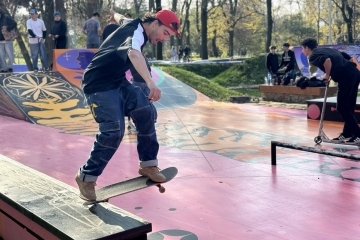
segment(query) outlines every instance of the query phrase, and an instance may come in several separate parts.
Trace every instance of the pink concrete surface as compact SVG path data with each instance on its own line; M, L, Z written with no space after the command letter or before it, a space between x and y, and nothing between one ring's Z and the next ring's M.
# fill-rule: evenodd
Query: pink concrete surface
M360 227L360 164L343 159L288 149L278 149L278 163L276 167L270 165L270 140L280 140L303 145L313 146L313 139L317 134L318 121L306 120L306 111L261 107L249 105L223 104L210 101L206 103L200 102L191 107L159 111L159 118L157 126L161 146L159 154L160 168L174 166L179 169L178 177L164 185L167 191L161 195L156 188L149 188L111 199L110 203L139 216L152 223L153 233L149 235L149 239L155 239L156 234L160 234L167 240L181 238L165 234L167 230L181 230L193 233L194 239L212 239L216 240L237 239L359 239ZM80 166L85 163L94 140L94 136L87 136L63 133L58 129L37 125L6 117L0 115L0 153L19 162L75 187L74 176ZM126 136L124 141L98 181L98 187L137 176L137 164L136 143L130 136ZM329 135L334 135L341 131L341 124L328 122L324 125ZM323 144L323 148L334 149L335 145ZM345 151L360 152L353 147Z

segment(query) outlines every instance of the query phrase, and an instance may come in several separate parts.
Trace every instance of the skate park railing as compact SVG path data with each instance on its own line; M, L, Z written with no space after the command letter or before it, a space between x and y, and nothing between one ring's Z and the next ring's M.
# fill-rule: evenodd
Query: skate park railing
M359 162L360 160L360 156L358 155L351 154L338 152L332 151L326 149L322 149L311 147L305 146L301 146L293 144L286 143L275 141L271 141L271 165L276 165L277 161L276 154L276 147L281 147L286 148L303 151L315 153L320 154L337 157L349 159L352 161Z
M84 205L85 201L81 200L78 195L78 190L57 180L1 155L0 156L0 239L44 239L48 240L59 239L63 240L72 239L127 239L140 240L147 239L147 233L152 231L152 224L132 214L114 206L108 203L102 203L90 205Z

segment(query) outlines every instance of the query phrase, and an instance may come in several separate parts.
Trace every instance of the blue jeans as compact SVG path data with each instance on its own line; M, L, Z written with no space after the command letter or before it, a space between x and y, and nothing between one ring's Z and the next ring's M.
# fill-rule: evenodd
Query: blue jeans
M5 70L6 72L9 68L13 68L14 58L14 52L13 45L13 41L7 41L4 43L0 43L0 60L1 68L0 70ZM6 62L6 55L8 58L8 62Z
M150 90L147 85L146 82L140 82L134 81L131 83L135 86L139 87L145 95L147 98L150 94ZM154 107L152 103L150 103L154 108L155 109L154 114L154 119L156 123L157 117L157 112L155 106Z
M7 64L8 68L13 68L13 66L15 59L14 52L13 41L7 41L5 45L5 51L8 57L8 62Z
M35 44L30 44L29 43L30 47L31 56L33 64L33 69L35 70L39 70L38 65L38 57L40 54L40 57L42 65L43 68L47 68L47 59L46 55L45 44L40 42Z
M85 94L86 99L95 120L99 125L99 130L88 160L85 165L80 168L80 179L87 182L94 182L100 176L107 164L115 153L121 143L124 133L125 127L124 116L131 116L136 126L138 132L137 137L137 149L141 167L158 166L157 156L159 148L155 129L154 118L156 110L139 87L134 86L129 83L124 81L123 85L117 89L91 94Z

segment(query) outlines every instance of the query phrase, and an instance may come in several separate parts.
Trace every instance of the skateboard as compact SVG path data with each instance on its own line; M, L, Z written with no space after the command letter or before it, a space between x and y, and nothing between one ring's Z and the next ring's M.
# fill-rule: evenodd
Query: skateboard
M155 182L147 177L142 176L124 181L109 185L96 190L96 194L97 198L96 201L89 201L86 203L87 205L102 202L108 202L109 199L117 196L125 194L142 189L153 186L157 186L160 193L164 193L165 189L162 184L170 181L177 175L178 171L176 167L172 167L159 171L166 177L166 181L161 183Z

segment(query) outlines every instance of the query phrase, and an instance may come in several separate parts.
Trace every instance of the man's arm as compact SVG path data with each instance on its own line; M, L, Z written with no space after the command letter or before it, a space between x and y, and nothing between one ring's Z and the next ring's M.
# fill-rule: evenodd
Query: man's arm
M147 67L144 57L141 52L135 49L130 49L128 53L128 56L133 65L135 69L144 80L147 84L150 90L150 93L148 97L152 101L156 101L160 99L161 95L161 90L158 88L156 86L152 79Z
M281 60L282 58L280 65L279 66L279 70L284 64L284 59L283 55L285 54L281 55Z
M82 31L84 34L87 34L86 29L86 22L85 21Z
M101 25L100 27L100 22L98 22L98 29L97 27L98 36L101 36L102 32Z
M330 58L327 58L324 63L323 65L325 69L325 75L324 80L327 81L329 80L331 71L332 63Z
M121 21L125 16L121 14L117 13L112 9L110 9L110 19L108 20L109 22L114 21L116 21L117 24L121 25Z

